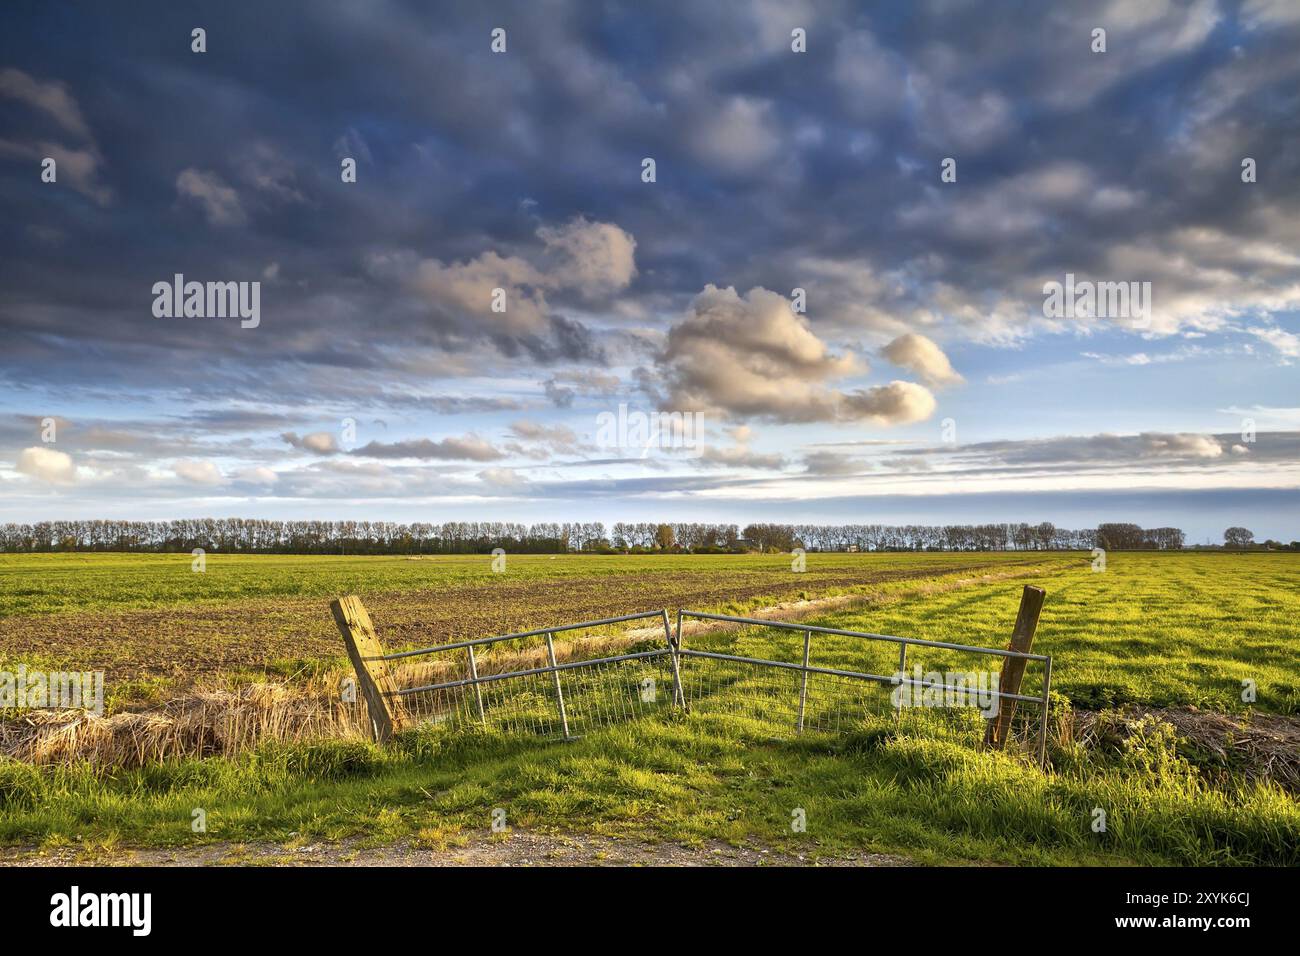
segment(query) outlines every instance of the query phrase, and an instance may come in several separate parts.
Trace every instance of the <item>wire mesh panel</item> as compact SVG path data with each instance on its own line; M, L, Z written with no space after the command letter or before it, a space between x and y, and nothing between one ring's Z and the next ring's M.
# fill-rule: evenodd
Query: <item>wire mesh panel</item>
M572 662L530 673L504 673L452 686L404 694L409 717L417 723L436 723L459 729L478 728L550 738L570 738L584 735L598 728L631 720L667 709L672 705L672 675L666 648L647 656L624 659Z
M667 613L662 611L557 627L553 629L476 640L384 656L397 663L394 674L402 689L397 692L406 723L444 724L450 729L477 728L549 738L573 738L602 727L644 716L672 706L674 681ZM645 619L656 623L650 634L645 629L611 633L591 633L616 624Z

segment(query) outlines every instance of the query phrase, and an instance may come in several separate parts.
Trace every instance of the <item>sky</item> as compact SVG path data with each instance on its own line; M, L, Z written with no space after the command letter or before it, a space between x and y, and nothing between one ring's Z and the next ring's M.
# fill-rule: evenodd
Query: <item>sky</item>
M1288 542L1300 536L1300 4L1286 0L1133 0L1055 4L1008 2L491 3L19 3L7 4L0 54L0 519L241 517L418 520L944 523L1045 520L1076 528L1111 520L1183 527L1192 543L1219 541L1229 524ZM1103 288L1090 310L1078 290Z

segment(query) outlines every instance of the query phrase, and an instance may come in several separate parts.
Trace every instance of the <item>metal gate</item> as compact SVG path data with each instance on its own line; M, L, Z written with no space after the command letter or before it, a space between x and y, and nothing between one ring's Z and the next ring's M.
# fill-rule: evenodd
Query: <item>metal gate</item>
M908 673L909 650L1041 663L1042 674L1039 694L1009 693L991 687L975 688L977 698L1013 708L1018 702L1038 705L1037 724L1021 719L1022 737L1035 737L1038 760L1045 764L1052 657L1047 655L682 609L673 630L665 609L450 643L416 650L355 656L359 676L393 728L426 722L570 740L603 726L670 711L745 719L776 733L840 732L882 715L891 715L898 725L909 710L927 720L948 710L971 723L970 683L945 679L942 671ZM638 621L655 622L651 627L620 633L586 633ZM689 621L711 622L718 627L696 629L686 644ZM380 649L365 615L364 626L375 650ZM563 633L571 639L557 646L555 635ZM352 651L356 636L343 630ZM989 685L1000 672L984 672ZM940 706L928 706L937 693Z
M1050 655L686 610L678 611L675 640L685 708L696 712L719 713L760 721L778 730L798 734L808 730L839 732L861 723L868 715L890 714L899 722L908 710L932 717L949 716L952 710L970 710L972 700L992 702L995 711L1022 702L1038 706L1033 729L1039 763L1045 765L1052 661ZM941 676L954 672L933 669L908 677L909 648L1041 663L1041 690L1039 694L1005 693L1000 688L1000 671L987 673L986 686L949 682ZM701 636L702 646L687 646L682 627L687 620L720 622L730 629ZM760 633L770 631L794 636L786 645ZM706 649L709 642L717 643L724 636L726 649ZM897 646L886 654L872 654L867 648L881 648ZM890 672L870 667L874 663L890 666ZM881 685L895 688L892 694L881 694ZM815 652L827 663L813 664ZM745 629L758 629L759 635L747 634ZM940 706L929 706L937 694Z

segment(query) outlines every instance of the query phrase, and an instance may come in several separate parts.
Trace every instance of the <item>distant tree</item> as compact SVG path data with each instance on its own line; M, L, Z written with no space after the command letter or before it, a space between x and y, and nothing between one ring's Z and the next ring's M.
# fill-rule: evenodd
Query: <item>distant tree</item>
M800 546L800 540L793 525L758 523L746 526L743 533L744 537L764 552L774 551L779 552L789 551L795 547Z
M659 524L656 529L655 534L655 545L662 550L671 550L675 543L675 537L673 527L669 524Z
M1045 550L1049 549L1056 532L1055 526L1050 522L1043 522L1033 529L1036 547L1041 550Z
M1144 543L1144 530L1135 524L1127 523L1106 523L1098 526L1096 535L1098 546L1108 550L1130 550L1143 548Z
M1224 535L1225 545L1230 548L1245 549L1254 543L1253 538L1253 532L1243 527L1231 527L1225 530Z
M713 553L740 550L787 552L798 546L810 551L983 551L1008 549L1087 550L1092 547L1177 549L1184 546L1185 535L1177 528L1142 529L1132 524L1103 525L1095 530L1056 529L1051 523L929 526L921 525L890 526L875 524L829 525L758 523L744 527L743 537L735 524L618 522L609 534L603 522L540 522L530 525L495 521L417 522L288 520L207 518L148 522L124 521L50 521L27 524L0 523L0 552L94 551L187 552L196 547L228 553L358 554L485 554L500 546L510 553L560 553L617 548L642 552L654 549ZM1300 550L1300 545L1275 542L1267 546L1279 550ZM1252 535L1245 530L1247 547Z

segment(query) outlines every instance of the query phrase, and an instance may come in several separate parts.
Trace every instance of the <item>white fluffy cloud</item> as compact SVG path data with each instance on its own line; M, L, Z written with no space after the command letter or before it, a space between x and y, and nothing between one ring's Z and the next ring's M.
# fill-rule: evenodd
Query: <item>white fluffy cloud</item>
M54 484L70 484L76 480L76 471L72 458L67 454L40 445L24 449L19 455L16 465L17 471L36 479Z
M893 340L882 349L882 355L893 364L912 372L932 387L942 387L961 383L965 380L953 368L947 356L937 344L926 336L915 333L907 333Z
M832 388L828 383L863 370L852 354L834 354L791 308L785 297L762 288L751 289L743 298L732 287L721 289L709 284L693 301L685 318L671 328L661 361L668 383L667 403L674 409L704 411L740 418L752 416L781 422L864 421L885 425L921 420L934 411L934 398L923 386L904 382L848 393Z
M294 448L320 455L336 454L340 449L334 434L330 432L318 431L300 437L294 432L286 432L281 434L281 439Z
M187 459L175 462L173 466L174 473L179 477L194 484L214 486L222 484L225 479L215 464L205 460L191 460Z
M936 407L936 401L931 392L922 385L904 381L895 380L885 385L857 391L842 396L841 417L850 420L866 420L881 426L907 424L929 419Z

